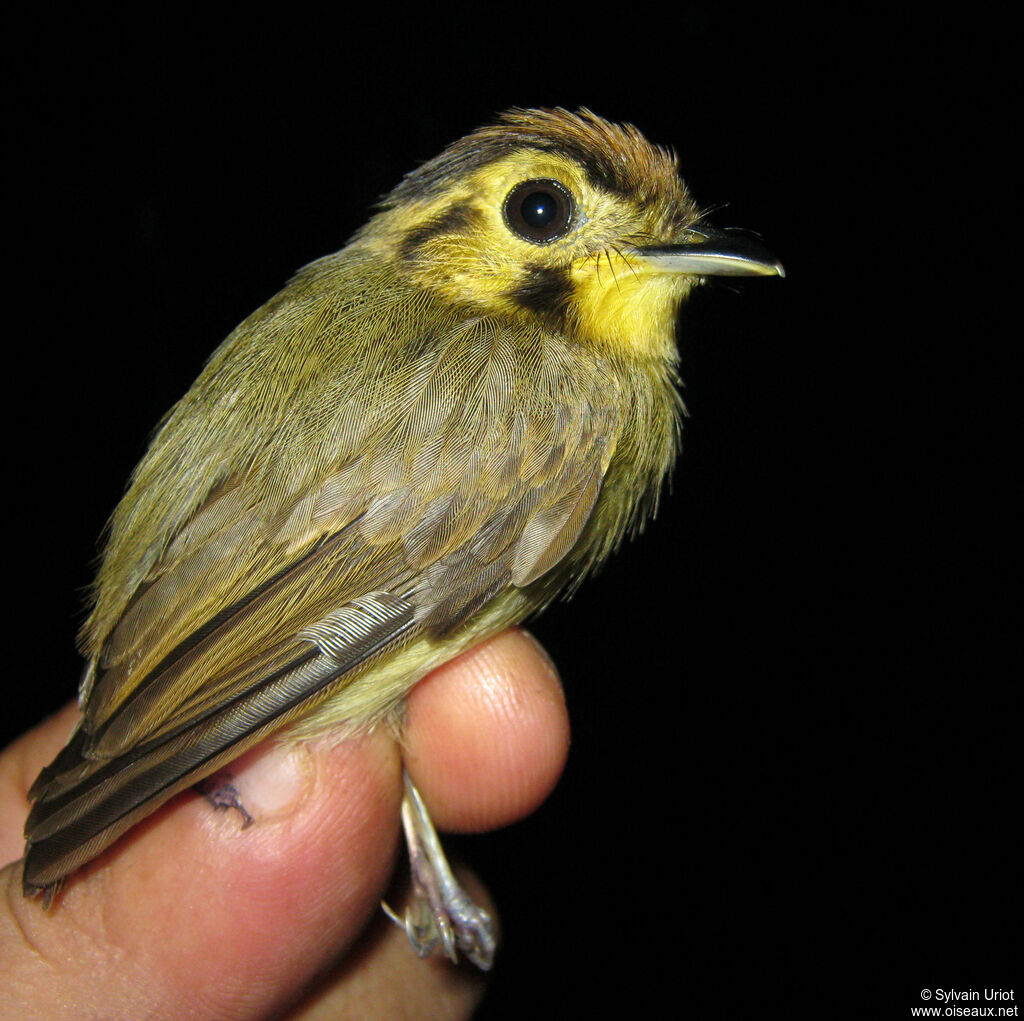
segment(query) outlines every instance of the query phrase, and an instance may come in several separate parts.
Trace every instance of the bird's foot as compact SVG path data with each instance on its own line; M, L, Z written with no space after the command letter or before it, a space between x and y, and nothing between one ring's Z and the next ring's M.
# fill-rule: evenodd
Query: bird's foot
M414 895L414 900L401 919L385 902L382 907L391 919L405 931L415 952L421 957L429 956L440 944L443 954L456 963L459 951L482 970L490 970L497 945L490 915L475 903L454 877L424 803L408 775L404 774L405 790L402 805L402 818L409 852Z

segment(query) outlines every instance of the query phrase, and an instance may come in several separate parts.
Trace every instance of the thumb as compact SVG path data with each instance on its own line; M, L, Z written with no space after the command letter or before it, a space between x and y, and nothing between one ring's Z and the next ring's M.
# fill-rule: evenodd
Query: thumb
M0 915L0 955L7 978L0 998L13 997L2 1016L80 1017L181 1016L195 1011L205 1016L260 1016L289 1004L325 964L349 947L375 912L389 879L397 844L400 762L392 741L382 734L339 744L264 745L231 767L242 801L260 823L243 831L236 813L213 812L204 798L190 792L173 800L74 875L49 911L21 894L21 863L10 864L0 872L5 897ZM54 750L53 731L67 730L63 715L24 737L0 758L5 800L3 847L9 855L26 810L22 785L20 812L14 812L11 777L27 777L32 760L43 761Z

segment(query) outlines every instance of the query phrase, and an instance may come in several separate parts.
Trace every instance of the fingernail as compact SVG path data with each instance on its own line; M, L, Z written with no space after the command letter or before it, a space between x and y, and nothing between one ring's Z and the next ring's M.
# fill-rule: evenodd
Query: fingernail
M248 753L227 769L242 804L257 822L292 813L300 802L309 795L314 779L314 773L309 754L304 745L272 742Z

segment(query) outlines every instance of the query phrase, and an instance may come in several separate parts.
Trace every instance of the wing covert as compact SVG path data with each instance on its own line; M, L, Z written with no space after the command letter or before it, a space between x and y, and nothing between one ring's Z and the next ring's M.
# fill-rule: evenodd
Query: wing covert
M352 600L380 591L410 601L416 630L452 631L493 595L509 585L526 586L556 565L574 545L593 507L618 434L618 397L611 373L592 360L583 368L562 339L524 328L519 334L483 318L391 355L406 361L394 375L405 381L401 395L365 414L349 401L318 417L320 470L288 491L289 477L226 478L166 545L166 551L139 586L102 648L85 708L86 756L107 759L194 722L243 692L293 654L297 634ZM309 444L292 425L291 432L300 448ZM375 400L384 401L376 378Z

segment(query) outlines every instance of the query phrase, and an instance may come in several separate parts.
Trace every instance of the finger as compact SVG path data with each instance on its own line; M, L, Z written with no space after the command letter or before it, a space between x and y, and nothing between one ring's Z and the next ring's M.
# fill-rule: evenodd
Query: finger
M430 1018L434 1021L456 1021L470 1017L482 998L486 988L487 975L465 961L456 967L440 955L421 960L412 952L406 933L381 913L357 948L286 1016L289 1021L390 1021L396 1018ZM463 868L456 868L458 877L475 901L495 916L494 905L476 877ZM401 893L389 893L388 901L401 915L412 898L407 881Z
M534 811L555 785L564 767L568 751L569 727L564 697L555 667L534 638L519 628L499 635L437 670L417 686L409 697L404 757L411 776L440 829L476 831L504 826Z
M398 756L390 739L381 734L339 744L327 742L268 746L239 761L234 783L257 824L242 830L236 813L214 812L206 800L194 794L182 795L139 825L113 847L74 875L50 911L21 896L19 865L2 871L7 911L0 916L0 946L13 978L6 991L24 997L3 1016L260 1016L289 1005L327 962L350 946L377 909L395 858L400 780Z
M0 755L0 865L15 861L22 856L24 848L23 827L28 809L26 793L42 768L53 759L66 742L79 718L77 706L72 702L10 744Z

